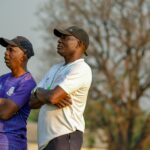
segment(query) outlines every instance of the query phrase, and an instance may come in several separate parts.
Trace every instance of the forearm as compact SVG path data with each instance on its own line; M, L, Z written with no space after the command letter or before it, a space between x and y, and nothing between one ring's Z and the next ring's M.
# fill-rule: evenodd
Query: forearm
M29 104L30 108L33 109L38 109L44 104L39 101L30 101Z
M4 108L5 102L3 98L0 98L0 119L4 120L5 113L4 112Z
M13 104L12 100L3 98L0 98L0 119L4 120L8 120L10 118L19 110L18 106L14 103Z
M36 92L34 93L36 98L41 102L45 104L50 104L55 105L60 108L65 107L72 104L70 97L61 87L58 86L52 90L46 90L42 88L37 88Z
M39 102L51 104L51 97L50 99L51 95L51 91L41 88L37 88L35 94L34 92L35 96Z
M39 102L39 98L38 100L34 95L33 93L30 98L30 100L29 105L31 109L39 109L43 104L40 100Z

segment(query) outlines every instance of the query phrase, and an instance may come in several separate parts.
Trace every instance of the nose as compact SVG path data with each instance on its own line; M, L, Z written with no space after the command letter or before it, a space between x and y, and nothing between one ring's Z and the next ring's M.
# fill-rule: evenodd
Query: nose
M62 39L60 38L59 37L58 43L62 43Z
M10 54L9 53L9 52L6 48L5 55L5 56Z

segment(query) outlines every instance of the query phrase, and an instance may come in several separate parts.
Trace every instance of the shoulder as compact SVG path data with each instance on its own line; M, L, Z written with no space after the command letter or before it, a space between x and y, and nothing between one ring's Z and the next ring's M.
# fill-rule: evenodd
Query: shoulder
M4 78L10 76L11 74L12 73L7 73L2 75L1 74L0 78Z
M71 65L69 69L71 72L79 72L81 74L91 74L91 67L83 60L85 59L82 60L77 62Z
M22 79L20 83L23 84L31 83L29 84L32 86L36 86L36 82L31 73L29 72L25 74Z
M11 73L8 73L0 76L0 81L3 80L7 79L10 75L11 77Z
M84 61L84 60L79 61L81 60L77 61L76 62L69 65L65 73L65 79L70 80L75 80L75 79L81 82L87 83L85 82L91 82L92 78L92 74L90 66L85 62Z
M92 74L91 67L84 61L80 61L76 63L72 66L72 67L69 74L74 75L76 75L77 78L80 78L80 81L86 83L91 83L92 79Z

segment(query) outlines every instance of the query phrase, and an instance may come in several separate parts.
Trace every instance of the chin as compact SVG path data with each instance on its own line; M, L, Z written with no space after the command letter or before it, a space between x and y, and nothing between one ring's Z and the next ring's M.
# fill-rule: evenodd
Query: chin
M12 69L11 65L6 63L6 66L10 69Z
M58 49L57 53L62 56L64 56L62 52L63 51L59 51Z

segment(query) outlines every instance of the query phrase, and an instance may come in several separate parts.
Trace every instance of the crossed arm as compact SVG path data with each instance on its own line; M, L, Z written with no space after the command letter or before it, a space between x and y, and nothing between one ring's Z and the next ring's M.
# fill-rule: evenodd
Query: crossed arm
M72 104L70 97L68 95L61 87L58 86L54 89L49 91L42 88L38 88L36 91L36 96L33 94L31 95L30 102L29 104L32 109L40 108L43 104L51 104L55 105L60 108L67 106ZM11 99L1 98L0 99L0 119L3 120L7 120L11 118L12 116L18 112L19 108Z
M16 113L18 113L16 112L20 109L19 108L12 100L3 98L0 98L0 119L4 120L8 120L9 119Z
M60 108L63 108L64 107L72 104L71 100L67 93L59 86L58 86L52 90L48 90L41 88L37 88L35 92L31 94L30 102L29 104L32 109L36 109L40 108L43 104L50 104L55 105Z

